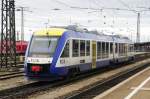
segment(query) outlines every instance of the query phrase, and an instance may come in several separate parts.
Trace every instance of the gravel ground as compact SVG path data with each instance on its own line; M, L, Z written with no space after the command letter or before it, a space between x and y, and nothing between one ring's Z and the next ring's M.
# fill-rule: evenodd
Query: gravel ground
M6 75L4 74L14 73L12 72L8 72L0 71L0 75Z
M150 62L150 59L149 59L139 62L134 63L134 65L132 64L133 65L128 65L128 66L116 69L112 71L107 72L94 76L90 78L86 78L79 81L73 82L75 83L71 83L61 86L60 86L56 88L51 89L47 91L43 91L39 93L37 93L33 95L26 97L29 99L52 99L67 98L64 96L70 95L68 94L72 94L88 87L99 81L109 77L116 74L117 73L119 73L121 71L126 70L133 67L134 66L140 65Z
M0 90L8 89L11 88L19 86L24 85L31 82L27 81L25 77L24 76L22 77L18 77L12 78L5 80L1 80L0 83Z

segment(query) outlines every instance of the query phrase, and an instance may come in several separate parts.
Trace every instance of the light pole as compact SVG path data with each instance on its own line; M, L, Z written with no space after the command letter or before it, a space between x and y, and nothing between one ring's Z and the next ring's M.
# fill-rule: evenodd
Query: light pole
M45 28L48 29L49 20L48 18L47 22L43 23L45 24Z
M21 13L21 40L24 41L24 11L33 12L26 9L29 7L18 7L16 11L20 11Z
M21 41L24 41L24 8L26 7L20 7L16 10L19 11L21 11Z
M140 13L138 11L137 16L137 34L136 41L137 43L140 42Z

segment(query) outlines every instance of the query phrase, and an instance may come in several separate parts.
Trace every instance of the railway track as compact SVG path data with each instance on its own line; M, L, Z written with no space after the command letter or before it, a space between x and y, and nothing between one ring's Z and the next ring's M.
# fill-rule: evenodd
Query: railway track
M92 72L88 72L83 75L81 74L76 76L76 77L69 79L57 81L49 82L36 82L30 83L22 86L14 87L16 88L7 89L0 91L0 99L16 98L25 98L25 96L33 94L38 92L43 91L54 89L63 85L68 84L74 82L76 82L84 78L87 78L93 76L97 74L104 73L104 72L113 70L117 68L121 68L119 67L115 66L112 68L102 68L101 70L97 70ZM121 67L127 65L125 62ZM70 98L72 98L71 96Z
M16 66L14 64L14 63L9 62L7 67L5 66L0 66L0 70L4 68L7 68L5 69L12 67L20 67L23 66L24 62L16 62ZM1 65L1 61L0 63Z
M0 80L4 80L17 77L24 76L24 72L22 71L18 71L20 72L15 72L6 74L0 75Z
M3 73L1 74L0 75L0 80L4 80L17 77L24 76L23 66L23 62L22 64L17 64L17 66L12 68L6 68L2 69L1 67L0 71ZM14 70L13 71L13 69L14 69ZM7 71L7 72L6 73L6 71Z
M64 80L49 82L35 82L31 83L21 86L13 88L0 91L0 99L15 98L24 98L23 94L24 95L28 95L41 91L50 90L50 88L55 88L55 87L63 85L67 83L72 82L76 80L76 81L81 79L82 78L89 77L87 76L93 75L99 72L93 72L95 73L92 73L88 74L88 73L84 75L78 76L72 79L67 80L69 79ZM101 70L100 72L103 72L107 70L108 71L108 69L104 68L106 69Z
M68 84L74 82L81 81L79 80L94 76L97 74L99 74L114 70L118 68L120 68L124 66L130 64L128 63L124 63L123 65L122 63L121 66L118 66L119 64L110 68L111 67L107 68L101 68L101 70L96 70L92 72L88 72L83 74L77 75L76 77L69 79L56 81L50 82L35 82L29 83L25 85L23 85L9 89L1 90L0 93L0 99L20 98L24 98L29 95L37 93L43 91L50 90L60 87L60 86ZM137 58L136 61L143 60L143 58L139 57L141 58ZM6 78L7 78L9 79L12 74L9 75L9 73ZM73 98L71 94L71 97L70 94L68 98ZM14 75L18 75L16 74L14 73ZM1 78L4 79L5 79L5 78Z
M107 78L108 79L99 82L92 86L91 86L88 88L79 92L78 90L78 92L73 94L73 95L68 96L70 97L66 97L66 99L91 99L102 93L116 85L132 76L137 73L148 67L150 64L145 64L147 65L137 67L135 68L130 69L132 70L122 72L120 73L115 75L115 76Z

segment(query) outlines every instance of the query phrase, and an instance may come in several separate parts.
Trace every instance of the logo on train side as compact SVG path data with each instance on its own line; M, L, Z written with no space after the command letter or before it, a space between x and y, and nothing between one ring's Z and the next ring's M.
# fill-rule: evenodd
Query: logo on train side
M60 60L61 65L62 64L65 64L65 60Z

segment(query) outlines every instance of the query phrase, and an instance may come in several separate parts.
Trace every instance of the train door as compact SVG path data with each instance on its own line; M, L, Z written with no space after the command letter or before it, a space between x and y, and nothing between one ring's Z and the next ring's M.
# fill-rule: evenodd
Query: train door
M125 50L124 48L125 57L125 61L128 61L128 44L126 43L124 44Z
M92 41L92 69L96 68L96 41Z
M128 57L128 44L126 42L125 47L125 56Z

